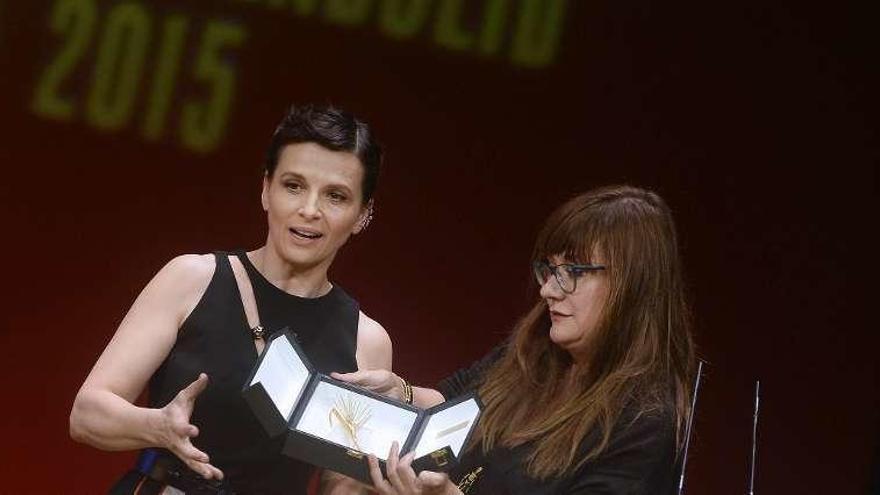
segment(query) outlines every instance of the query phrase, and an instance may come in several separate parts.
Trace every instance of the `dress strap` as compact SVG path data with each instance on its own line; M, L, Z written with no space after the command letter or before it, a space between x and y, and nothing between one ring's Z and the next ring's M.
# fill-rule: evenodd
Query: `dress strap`
M234 253L246 271L248 276L252 280L258 280L262 276L250 260L247 255L246 251L236 251Z
M263 340L265 332L261 325L258 311L250 276L247 270L247 261L241 258L246 255L238 252L236 257L229 256L229 260L240 296L249 327L255 340Z

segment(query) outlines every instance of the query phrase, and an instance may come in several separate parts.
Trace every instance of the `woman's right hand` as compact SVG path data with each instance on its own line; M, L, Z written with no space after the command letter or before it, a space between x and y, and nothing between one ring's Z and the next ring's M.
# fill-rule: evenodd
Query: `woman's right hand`
M383 478L377 458L372 453L368 457L369 471L374 490L381 495L462 495L462 493L446 474L428 471L423 471L417 475L411 467L411 463L415 452L410 452L399 459L399 447L396 441L392 443L386 465L387 479Z
M373 370L360 370L355 372L342 374L334 372L330 376L338 380L350 383L387 397L400 401L404 401L404 393L402 381L399 377L389 370L379 369Z
M155 426L158 439L157 443L171 452L195 472L207 479L223 479L222 471L210 464L209 456L194 446L190 440L199 434L198 428L190 423L190 419L196 399L207 386L209 377L203 373L188 386L179 392L172 401L158 411L158 419Z

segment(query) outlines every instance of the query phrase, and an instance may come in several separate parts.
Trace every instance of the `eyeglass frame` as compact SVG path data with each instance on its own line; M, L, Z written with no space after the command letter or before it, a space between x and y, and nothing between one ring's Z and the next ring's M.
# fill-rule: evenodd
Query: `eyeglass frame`
M537 260L532 263L532 270L536 280L541 287L546 282L546 278L542 279L540 273L544 268L548 269L555 279L560 290L566 294L571 294L575 292L577 288L577 281L584 274L596 271L601 271L606 269L606 265L594 264L585 264L563 263L555 265L551 265L547 260ZM573 287L568 291L560 278L559 269L564 267L570 278L571 278ZM575 276L572 272L573 269L582 272Z

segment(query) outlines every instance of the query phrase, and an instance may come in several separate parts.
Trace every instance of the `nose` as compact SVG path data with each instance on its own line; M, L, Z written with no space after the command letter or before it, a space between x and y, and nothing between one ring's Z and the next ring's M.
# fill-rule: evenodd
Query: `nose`
M547 299L559 300L563 298L565 294L562 291L554 275L549 275L546 279L543 284L541 284L539 293L542 298Z
M318 194L314 193L310 193L303 198L303 202L300 206L299 210L299 214L305 218L312 219L320 217L321 213Z

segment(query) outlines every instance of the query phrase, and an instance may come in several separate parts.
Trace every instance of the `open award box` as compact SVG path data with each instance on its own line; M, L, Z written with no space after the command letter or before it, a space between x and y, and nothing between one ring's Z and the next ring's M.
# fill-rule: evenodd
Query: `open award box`
M473 432L481 413L481 404L474 393L448 401L426 410L393 400L322 374L315 370L290 331L286 328L271 337L243 389L243 396L270 436L286 435L283 451L286 455L371 484L366 454L375 455L384 474L386 460L393 441L399 442L401 456L411 451L416 453L411 467L418 473L423 470L447 471L457 464L461 452Z

